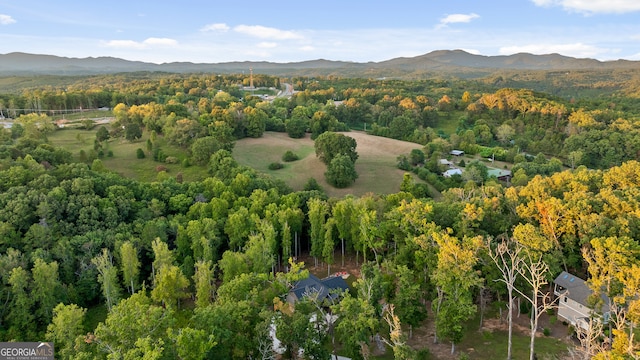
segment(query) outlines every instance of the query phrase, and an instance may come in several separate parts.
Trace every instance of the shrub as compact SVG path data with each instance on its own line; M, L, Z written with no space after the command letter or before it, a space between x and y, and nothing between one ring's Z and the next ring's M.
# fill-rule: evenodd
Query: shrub
M113 152L112 150L108 150L107 155L107 157L113 157Z
M145 158L145 154L143 150L140 148L139 147L136 151L136 157L139 159L143 159Z
M420 349L416 354L416 360L427 360L431 358L431 355L428 349L426 348L422 349Z
M179 159L175 157L171 156L169 156L165 158L165 163L170 164L175 164L179 162Z
M268 169L271 170L278 170L283 168L284 166L283 164L278 162L274 162L274 163L269 164Z
M299 156L293 152L289 150L287 151L286 151L282 157L282 160L286 162L290 162L295 161L299 159Z
M309 178L303 188L304 191L312 191L314 190L323 191L322 187L319 184L315 178Z
M160 148L155 148L153 151L153 157L155 161L162 162L166 159L166 156Z
M157 170L155 171L159 173L162 172L166 172L169 170L163 165L158 165L155 170Z
M550 336L551 332L551 330L547 327L546 326L543 330L543 334L546 336Z

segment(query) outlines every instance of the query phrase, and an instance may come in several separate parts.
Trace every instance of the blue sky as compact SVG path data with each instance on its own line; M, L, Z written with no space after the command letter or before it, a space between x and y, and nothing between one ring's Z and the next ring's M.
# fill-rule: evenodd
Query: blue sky
M80 58L106 56L156 63L183 61L199 63L215 63L233 61L265 61L283 63L319 59L364 62L422 55L431 51L461 49L481 55L508 55L520 52L539 54L557 53L580 58L640 60L640 0L412 0L270 1L199 1L195 0L167 1L143 1L0 0L0 53L23 52Z

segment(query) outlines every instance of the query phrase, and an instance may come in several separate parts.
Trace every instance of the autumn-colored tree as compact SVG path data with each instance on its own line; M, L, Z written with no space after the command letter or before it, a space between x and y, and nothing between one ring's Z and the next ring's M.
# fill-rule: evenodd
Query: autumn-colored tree
M464 333L462 324L476 313L476 306L473 301L473 293L472 289L480 283L480 279L473 268L477 261L476 253L482 241L480 237L459 240L447 233L437 232L432 234L438 246L438 258L437 267L433 273L433 278L436 285L438 295L433 304L436 318L436 338L444 338L451 342L451 353L455 352L455 344L460 342Z

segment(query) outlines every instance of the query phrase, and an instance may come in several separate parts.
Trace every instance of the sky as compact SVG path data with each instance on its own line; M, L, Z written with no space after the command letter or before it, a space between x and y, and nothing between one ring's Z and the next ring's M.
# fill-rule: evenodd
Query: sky
M107 56L159 64L173 62L214 63L238 61L264 61L282 63L321 59L356 62L378 62L400 57L414 57L438 50L461 50L480 55L509 55L522 52L537 54L557 53L578 58L592 58L604 61L621 59L640 60L640 0L358 0L290 1L286 0L256 1L182 0L178 1L118 0L103 1L71 0L0 0L0 54L21 52L79 58Z

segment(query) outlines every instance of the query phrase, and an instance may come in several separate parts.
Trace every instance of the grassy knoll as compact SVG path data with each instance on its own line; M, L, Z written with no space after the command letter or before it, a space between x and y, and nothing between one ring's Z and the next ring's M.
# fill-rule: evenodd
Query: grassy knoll
M330 196L341 197L348 194L353 194L359 196L370 192L375 193L385 194L398 192L404 172L396 168L397 156L401 154L406 154L415 148L421 148L421 145L397 140L373 136L360 132L354 131L343 133L356 139L359 158L356 162L356 167L359 177L353 185L345 189L335 189L327 183L324 176L327 166L316 158L313 142L308 136L302 139L290 139L286 133L267 132L259 139L242 139L237 142L232 154L239 164L245 165L284 181L295 190L301 190L309 178L315 178ZM281 157L288 149L299 155L300 159L289 163L284 163L285 167L279 170L269 170L268 165L273 162L282 162Z

